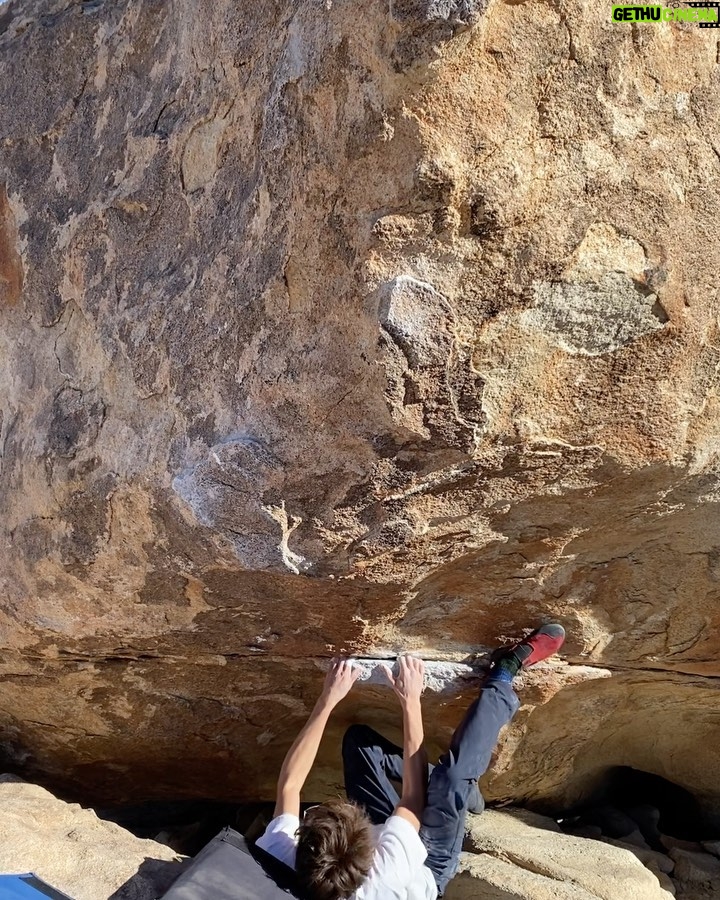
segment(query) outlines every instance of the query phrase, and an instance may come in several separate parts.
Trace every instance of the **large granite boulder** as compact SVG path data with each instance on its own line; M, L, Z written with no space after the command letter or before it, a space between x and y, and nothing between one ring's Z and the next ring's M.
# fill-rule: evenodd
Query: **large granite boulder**
M462 854L460 869L444 896L449 900L585 900L672 900L676 892L672 881L662 873L654 874L629 850L612 846L599 841L563 834L553 820L531 815L522 810L488 811L480 816L471 816L466 841L466 852Z
M0 504L0 740L6 765L107 802L154 796L268 797L281 758L313 702L323 660L338 650L376 659L410 646L430 659L457 664L547 615L568 628L565 662L527 678L521 711L484 786L489 797L566 806L613 765L635 766L665 776L696 794L708 813L720 808L718 765L709 737L720 716L719 464L718 179L720 96L714 32L688 24L616 25L600 0L564 4L492 2L260 2L13 0L0 7L0 79L13 98L0 109ZM324 746L313 793L334 789L338 779L337 739L350 719L398 726L390 692L369 686L347 702ZM428 697L428 732L437 749L446 738L477 682L460 678Z
M63 802L44 789L8 775L0 775L0 873L32 873L76 900L154 900L166 890L181 871L181 860L169 847L155 841L139 839L117 825L98 818L92 810Z

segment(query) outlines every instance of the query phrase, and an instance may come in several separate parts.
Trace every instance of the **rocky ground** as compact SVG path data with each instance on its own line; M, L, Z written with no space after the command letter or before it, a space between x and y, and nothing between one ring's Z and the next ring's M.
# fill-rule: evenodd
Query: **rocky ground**
M634 829L618 838L608 837L599 826L575 825L575 834L564 833L554 820L514 807L470 816L460 871L444 895L451 900L671 900L713 900L720 882L720 841L691 844L663 835L664 853L649 847L657 832L657 810L637 811L637 820L628 824ZM141 839L115 824L98 818L92 810L64 803L45 790L10 776L0 776L0 872L32 872L77 900L156 900L187 865L168 845L168 829L156 835L156 840ZM620 810L604 808L593 813L613 835L624 830Z
M0 873L34 873L52 886L66 893L75 900L154 900L169 887L180 869L180 858L170 847L151 840L141 840L113 823L99 819L91 809L84 809L76 804L66 804L41 787L23 782L14 776L0 775Z
M471 816L460 871L445 896L454 900L510 900L671 900L711 900L720 896L720 846L717 842L695 843L685 842L663 836L666 845L661 852L652 850L636 823L633 831L619 839L609 837L598 828L583 835L563 833L555 820L510 807L505 811L488 810L480 816Z

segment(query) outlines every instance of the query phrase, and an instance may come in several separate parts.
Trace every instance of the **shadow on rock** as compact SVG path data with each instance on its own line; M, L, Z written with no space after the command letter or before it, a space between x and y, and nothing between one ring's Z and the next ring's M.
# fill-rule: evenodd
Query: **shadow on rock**
M178 862L172 862L146 857L136 873L115 891L107 900L152 900L163 895L192 860L186 860Z

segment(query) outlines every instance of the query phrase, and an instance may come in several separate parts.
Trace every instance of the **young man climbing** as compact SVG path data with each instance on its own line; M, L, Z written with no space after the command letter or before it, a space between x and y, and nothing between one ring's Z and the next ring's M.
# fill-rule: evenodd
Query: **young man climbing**
M403 749L365 725L350 726L342 744L347 801L335 800L309 809L300 822L300 792L314 761L326 723L334 707L350 690L360 673L347 660L334 660L315 708L286 757L280 773L274 817L257 843L260 847L296 870L303 894L311 900L436 900L457 870L467 811L480 812L484 806L476 781L486 771L501 728L510 721L520 704L511 684L517 672L556 653L564 643L565 632L559 624L545 624L514 645L494 652L490 671L481 690L452 737L450 747L429 774L425 752L420 697L423 686L424 664L420 659L402 655L397 676L384 669L400 701L403 717ZM403 784L399 796L392 781Z

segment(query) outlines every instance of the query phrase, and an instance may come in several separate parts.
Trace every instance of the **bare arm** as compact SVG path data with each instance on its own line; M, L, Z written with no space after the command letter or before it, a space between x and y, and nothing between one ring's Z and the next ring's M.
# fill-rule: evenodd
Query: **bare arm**
M394 678L389 669L385 670L399 698L403 713L403 744L404 752L403 787L400 801L394 813L408 821L418 832L426 802L427 780L427 755L423 744L424 738L420 696L423 688L424 672L424 663L419 659L408 655L399 658L399 674Z
M314 762L328 720L332 711L339 702L349 691L360 674L360 670L353 671L351 663L346 660L334 659L325 681L322 692L306 723L286 755L279 775L274 816L288 813L299 816L301 791Z

